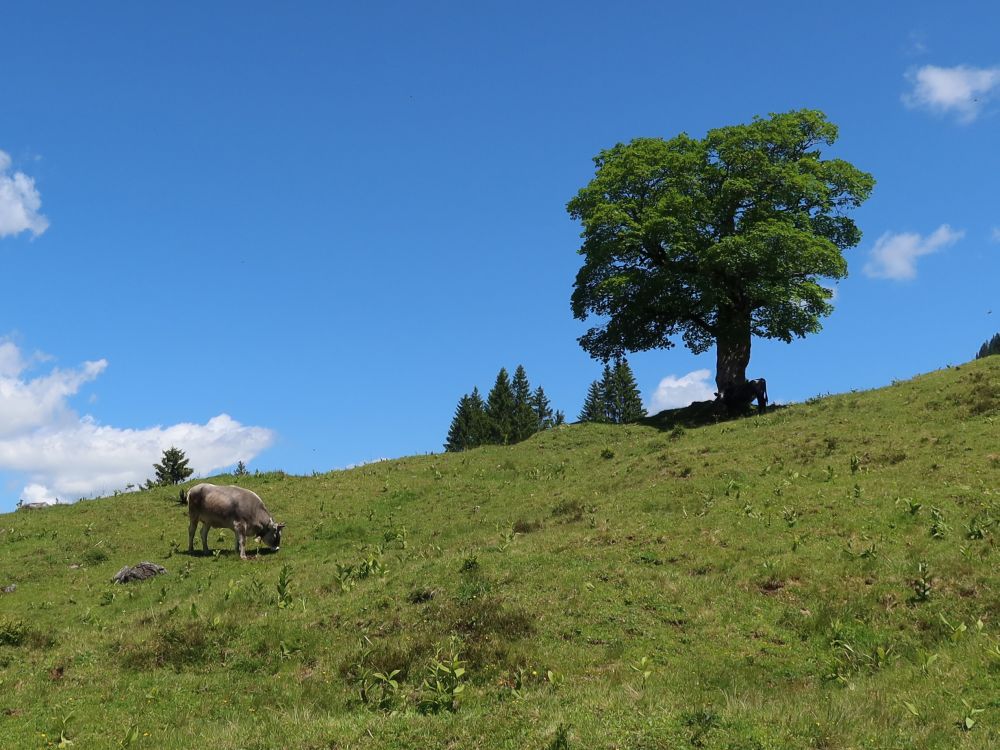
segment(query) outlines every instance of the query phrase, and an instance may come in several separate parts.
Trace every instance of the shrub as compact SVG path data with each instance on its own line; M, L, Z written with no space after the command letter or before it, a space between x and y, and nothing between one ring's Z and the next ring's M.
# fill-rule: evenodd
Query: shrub
M458 697L464 691L465 672L464 661L462 661L457 643L453 640L450 650L446 654L439 649L427 668L427 674L421 686L421 695L418 707L422 714L438 713L444 710L454 712L458 707Z
M0 645L19 646L23 644L27 639L30 633L30 629L26 626L22 620L13 618L6 616L0 617Z
M571 500L561 500L552 510L552 515L558 517L565 517L575 521L582 519L585 509L584 505L579 500L573 499Z
M525 519L518 519L512 526L513 532L520 534L527 534L541 529L543 526L542 522L538 520L529 521Z
M98 547L90 547L82 554L82 559L85 564L92 565L96 565L104 562L108 560L108 555L104 550Z

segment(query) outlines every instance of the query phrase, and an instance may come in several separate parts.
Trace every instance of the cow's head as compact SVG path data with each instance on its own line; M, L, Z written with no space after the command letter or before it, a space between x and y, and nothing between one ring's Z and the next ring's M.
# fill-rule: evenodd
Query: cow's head
M269 547L275 550L280 549L281 537L281 532L285 525L284 523L275 523L272 518L267 526L266 525L259 535L260 539Z

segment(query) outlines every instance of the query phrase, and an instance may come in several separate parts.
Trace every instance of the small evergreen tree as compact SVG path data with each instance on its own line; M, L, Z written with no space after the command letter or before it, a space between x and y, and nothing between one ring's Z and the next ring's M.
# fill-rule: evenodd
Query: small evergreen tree
M976 359L980 359L993 355L1000 355L1000 332L993 336L993 337L983 344L976 356Z
M591 384L578 420L588 422L602 422L621 424L636 422L645 416L645 410L641 401L641 396L633 373L626 359L617 359L614 366L605 363L601 378Z
M487 397L485 410L487 414L490 434L490 442L504 445L512 443L515 417L515 406L514 395L506 368L500 368L494 385Z
M531 406L535 422L535 431L541 431L554 426L553 415L549 400L545 394L543 389L540 385L531 396Z
M516 370L512 384L514 403L511 440L512 443L523 441L539 430L532 402L532 395L529 382L523 366L519 365Z
M193 474L193 469L188 468L188 460L182 450L172 446L163 452L161 463L153 465L155 473L155 485L167 485L178 484L184 481Z
M613 369L605 368L605 375L608 379L604 386L606 397L606 410L610 421L617 424L635 423L647 415L642 404L641 395L633 373L626 359L622 358L617 360Z
M477 387L474 388L470 396L470 406L472 418L470 431L472 447L488 444L491 438L490 420L486 412L486 405Z
M456 452L465 450L471 447L470 433L471 427L470 398L468 394L464 394L460 399L455 411L444 446L446 452Z
M247 476L249 473L245 464L242 460L239 460L237 465L233 473L235 477L240 477Z
M601 380L596 380L591 383L588 393L578 418L582 422L608 422L605 406L605 396L603 386Z
M474 389L473 394L463 395L459 402L447 436L447 441L444 446L446 451L453 452L467 450L482 444L486 438L484 406L478 390Z
M476 387L469 395L463 396L456 408L444 447L446 451L459 451L487 444L512 444L520 441L543 429L564 423L565 417L561 411L553 415L549 401L541 387L532 392L524 367L519 365L511 382L506 370L502 367L485 403Z

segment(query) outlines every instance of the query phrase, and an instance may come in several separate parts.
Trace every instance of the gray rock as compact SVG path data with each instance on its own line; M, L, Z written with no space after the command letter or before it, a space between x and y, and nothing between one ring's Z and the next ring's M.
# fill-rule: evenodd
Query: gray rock
M144 580L153 576L167 573L166 569L162 566L146 561L144 561L133 567L125 566L111 579L115 583L122 584L133 581Z

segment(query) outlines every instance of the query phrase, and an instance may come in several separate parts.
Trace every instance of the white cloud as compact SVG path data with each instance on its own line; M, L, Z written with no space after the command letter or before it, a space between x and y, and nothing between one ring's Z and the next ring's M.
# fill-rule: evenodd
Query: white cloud
M652 395L647 401L647 413L654 415L664 410L684 407L696 401L710 400L714 398L715 388L711 380L711 372L706 369L700 369L679 377L669 375L663 378Z
M908 74L914 89L903 95L903 102L912 107L919 107L941 113L955 113L961 122L969 123L975 120L986 101L1000 86L1000 67L986 68L976 68L962 65L949 68L927 65Z
M41 199L32 178L19 171L10 173L11 159L7 153L0 151L0 237L16 235L24 231L31 231L34 236L42 234L49 226L48 219L40 213Z
M187 423L138 429L102 425L89 416L78 416L67 402L83 384L97 377L108 366L105 360L84 363L80 368L67 371L58 370L30 379L24 376L24 360L12 342L0 342L0 452L0 470L17 472L30 479L20 496L26 501L41 501L56 498L67 501L96 494L108 494L129 484L139 484L152 474L152 464L160 460L164 450L175 445L183 450L196 474L207 475L242 460L247 462L273 443L274 433L264 428L243 425L225 413L213 417L203 424Z
M965 235L964 230L953 230L948 224L943 224L930 235L925 238L916 233L884 233L876 242L870 253L870 259L863 269L865 274L873 278L885 278L895 280L909 280L916 277L916 260L921 256L930 254L955 243Z
M21 377L27 366L16 345L8 341L0 341L0 427L0 439L45 426L62 425L73 422L76 418L66 403L67 398L76 394L83 384L96 378L107 366L106 360L85 362L80 369L66 371L55 368L47 375L28 380Z

